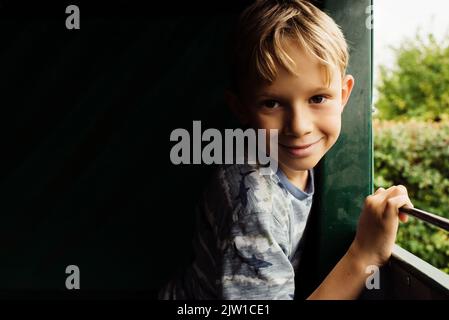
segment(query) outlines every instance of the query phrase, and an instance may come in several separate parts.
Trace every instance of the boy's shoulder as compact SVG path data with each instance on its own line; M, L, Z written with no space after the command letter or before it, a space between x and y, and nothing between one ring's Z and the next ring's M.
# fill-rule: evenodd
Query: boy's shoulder
M218 206L225 210L237 211L249 214L256 212L272 215L280 221L285 221L291 210L295 210L299 207L303 208L311 205L312 199L311 195L314 193L313 170L309 170L310 178L305 192L296 188L279 169L276 173L268 174L262 174L261 169L258 165L244 164L234 164L232 165L222 165L217 168L209 185L205 191L210 204L214 207Z
M260 166L249 164L234 164L232 165L222 165L217 168L209 186L206 190L206 193L212 194L213 201L218 202L224 201L226 205L231 211L249 212L258 212L273 213L273 203L279 201L273 201L277 194L285 192L279 185L279 179L276 174L265 175L261 173Z
M223 179L227 179L231 183L235 183L236 181L240 181L244 180L251 184L260 184L264 183L266 184L272 183L275 175L273 173L272 175L262 174L260 166L253 164L248 164L240 164L222 165L218 167L217 172L217 177Z
M268 174L262 174L259 166L250 164L233 164L231 165L223 165L218 168L216 172L215 179L224 187L239 193L239 196L243 196L243 192L247 193L248 192L261 194L264 193L271 193L273 186L277 184L277 176L274 174L266 175Z

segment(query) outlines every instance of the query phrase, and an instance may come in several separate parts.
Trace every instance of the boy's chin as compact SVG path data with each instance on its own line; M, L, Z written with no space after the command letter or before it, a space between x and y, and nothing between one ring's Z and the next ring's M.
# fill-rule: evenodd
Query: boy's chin
M288 159L279 159L279 162L282 170L283 167L288 170L293 171L303 171L311 169L315 167L319 160L311 159L303 158L305 159L294 159L296 160Z

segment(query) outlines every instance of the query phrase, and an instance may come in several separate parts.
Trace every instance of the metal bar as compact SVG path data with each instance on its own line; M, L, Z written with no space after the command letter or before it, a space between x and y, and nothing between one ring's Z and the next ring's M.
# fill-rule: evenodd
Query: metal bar
M447 231L449 231L449 219L427 212L426 211L414 208L401 207L399 210L401 212L415 217L421 220L430 224L441 228Z

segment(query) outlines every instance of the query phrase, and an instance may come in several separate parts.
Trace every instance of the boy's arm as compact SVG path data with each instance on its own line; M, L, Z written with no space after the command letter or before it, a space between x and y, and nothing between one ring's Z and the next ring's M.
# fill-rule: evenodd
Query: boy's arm
M392 248L395 242L399 219L405 222L407 219L406 215L399 214L399 208L403 206L414 207L407 194L406 188L402 186L394 186L386 190L380 187L373 195L366 198L365 205L360 218L355 239L346 253L316 290L310 295L308 299L356 299L360 294L370 273L365 273L367 267L371 265L380 266L387 262L391 254Z
M366 279L371 273L365 273L367 266L371 264L362 258L362 254L358 253L354 242L350 248L325 279L320 285L307 299L345 300L352 299L357 299L364 287Z

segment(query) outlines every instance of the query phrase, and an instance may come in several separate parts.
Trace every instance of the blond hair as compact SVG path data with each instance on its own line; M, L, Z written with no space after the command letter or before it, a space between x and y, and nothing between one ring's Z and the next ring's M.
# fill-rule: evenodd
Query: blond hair
M294 70L295 63L283 48L284 40L294 40L308 53L317 58L324 67L326 80L328 85L332 76L331 68L339 68L342 77L345 73L349 57L347 43L338 25L325 13L306 0L257 0L241 14L234 36L234 50L232 54L232 65L231 76L233 89L238 91L245 80L253 76L258 80L273 82L277 75L277 64L283 67L292 74L296 74Z

